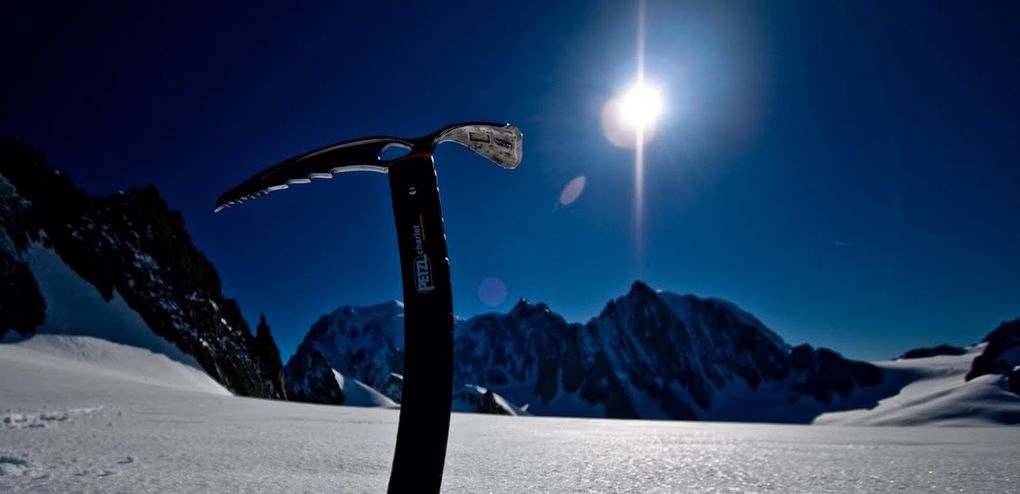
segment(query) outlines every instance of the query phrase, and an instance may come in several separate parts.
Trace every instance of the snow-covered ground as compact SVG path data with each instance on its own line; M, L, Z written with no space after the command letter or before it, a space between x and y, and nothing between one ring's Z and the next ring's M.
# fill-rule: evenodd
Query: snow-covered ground
M379 408L333 407L232 397L199 371L148 351L90 338L44 335L20 343L0 345L0 492L384 492L388 475L399 411ZM980 428L795 426L722 423L694 423L515 417L454 414L444 488L454 492L1020 492L1016 461L1020 454L1020 428Z
M895 395L880 401L877 406L869 409L860 409L824 414L815 419L815 424L842 425L918 425L974 426L1000 424L1020 424L1020 397L1010 392L1001 384L1002 375L986 375L978 377L968 382L965 377L974 359L984 351L985 343L973 347L964 355L954 356L950 355L916 359L905 359L882 362L875 362L891 380L905 380L909 383ZM1019 445L1014 453L1020 453Z

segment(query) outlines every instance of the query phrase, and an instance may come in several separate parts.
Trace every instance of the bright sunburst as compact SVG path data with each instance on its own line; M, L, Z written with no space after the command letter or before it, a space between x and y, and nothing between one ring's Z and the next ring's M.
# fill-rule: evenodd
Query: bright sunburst
M656 86L648 84L643 81L639 81L632 86L620 97L617 108L618 116L623 124L636 131L646 131L651 129L663 112L664 101L661 89Z

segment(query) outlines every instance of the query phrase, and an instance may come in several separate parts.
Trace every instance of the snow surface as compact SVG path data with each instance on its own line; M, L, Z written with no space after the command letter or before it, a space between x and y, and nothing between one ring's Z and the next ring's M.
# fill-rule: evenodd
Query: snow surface
M1001 375L983 375L968 382L964 379L975 357L982 353L986 344L981 344L969 348L967 354L956 356L939 356L915 359L904 359L874 363L889 375L906 375L911 382L896 395L880 401L876 407L823 414L815 419L815 424L864 425L913 425L974 426L998 424L1020 424L1020 397L1003 388ZM1015 452L1020 460L1020 445Z
M43 335L0 348L0 492L384 492L388 477L398 416L398 410L314 405L234 397L198 371L148 351L84 337ZM1020 452L1020 428L847 427L546 418L453 414L444 488L451 492L1020 492L1015 462Z

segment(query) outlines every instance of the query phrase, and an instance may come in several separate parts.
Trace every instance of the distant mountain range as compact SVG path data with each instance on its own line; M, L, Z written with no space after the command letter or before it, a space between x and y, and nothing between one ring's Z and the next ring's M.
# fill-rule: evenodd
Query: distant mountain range
M654 290L642 282L635 282L627 294L609 302L601 313L586 324L568 323L544 304L521 300L508 314L491 313L457 321L455 328L455 409L472 412L620 418L759 421L808 423L825 413L872 408L916 380L930 375L909 366L884 366L845 359L833 350L806 345L790 346L751 315L726 301ZM285 369L288 394L294 399L323 403L349 404L333 375L355 379L399 403L403 345L403 305L394 301L367 307L344 306L316 321ZM974 361L974 368L1004 373L1020 362L1020 320L1004 324L990 335L991 341ZM904 359L937 358L942 355L960 355L968 351L945 345L906 352ZM961 372L958 384L966 383Z
M760 420L806 422L823 410L840 409L840 403L863 388L875 388L883 382L883 372L872 364L847 360L831 350L789 345L754 317L725 301L657 291L638 281L626 295L609 302L600 315L585 324L568 323L544 304L521 301L507 314L487 314L456 322L455 335L455 390L479 386L533 414L622 418ZM325 364L345 376L353 377L399 402L403 339L403 306L397 301L369 307L344 307L316 321L285 370L288 392L293 397L306 397L311 374L329 378ZM319 382L331 392L313 397L309 401L343 403L334 386ZM872 405L889 389L883 388L866 393ZM306 356L315 355L316 368ZM743 398L753 397L754 408ZM459 401L484 403L464 397Z

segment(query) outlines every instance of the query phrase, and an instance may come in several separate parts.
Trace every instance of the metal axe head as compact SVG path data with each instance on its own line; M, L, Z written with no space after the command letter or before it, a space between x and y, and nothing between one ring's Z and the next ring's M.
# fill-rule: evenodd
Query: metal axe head
M274 191L285 189L294 184L308 183L313 179L331 178L334 174L352 171L369 171L387 173L390 165L396 159L384 160L379 157L387 148L396 147L406 149L411 153L426 153L431 154L436 145L446 142L455 142L465 146L503 168L514 169L522 160L522 132L512 125L483 122L467 122L448 126L432 134L414 139L380 136L345 141L314 150L283 161L266 169L226 192L216 201L215 212L249 199Z

